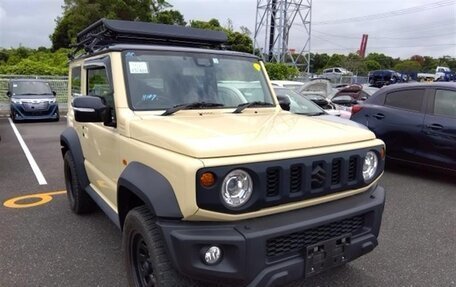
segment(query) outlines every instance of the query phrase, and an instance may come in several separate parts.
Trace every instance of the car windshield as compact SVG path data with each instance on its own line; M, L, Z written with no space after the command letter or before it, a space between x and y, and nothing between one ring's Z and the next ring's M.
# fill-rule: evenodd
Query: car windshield
M14 81L12 84L12 94L13 96L24 95L52 95L52 92L50 87L48 83L47 82L35 81Z
M300 114L312 115L317 114L324 112L320 107L304 97L297 93L292 90L285 88L273 88L277 96L284 96L290 98L290 112Z
M257 59L245 57L204 53L156 51L127 51L123 53L130 106L134 110L142 111L153 110L165 110L180 105L203 103L198 105L191 105L191 107L206 108L236 108L241 104L255 102L274 103L261 66Z

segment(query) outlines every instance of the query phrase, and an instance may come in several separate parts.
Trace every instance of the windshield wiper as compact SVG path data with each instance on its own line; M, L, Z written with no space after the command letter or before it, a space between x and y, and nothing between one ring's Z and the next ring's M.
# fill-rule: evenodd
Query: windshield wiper
M274 104L265 102L257 101L253 101L255 102L249 102L238 105L236 109L233 113L241 113L244 109L256 106L264 106L268 107L275 106Z
M221 107L225 105L219 103L199 102L192 102L194 103L183 104L177 105L173 107L166 110L162 115L162 116L166 116L171 115L181 110L189 109L206 108L217 107Z

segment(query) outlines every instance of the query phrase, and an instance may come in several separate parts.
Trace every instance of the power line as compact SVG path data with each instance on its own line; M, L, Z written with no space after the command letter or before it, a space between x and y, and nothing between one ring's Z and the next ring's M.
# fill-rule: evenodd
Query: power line
M439 1L422 5L407 8L403 9L380 13L362 16L346 18L344 19L338 19L325 21L315 22L311 23L314 25L324 25L343 24L356 22L373 21L382 19L392 17L414 13L425 12L431 9L435 9L452 5L454 5L456 2L455 0L442 0L444 1Z
M413 48L432 47L448 47L455 46L456 48L456 43L445 43L447 44L442 44L422 45L417 45L397 46L374 46L368 48L370 49L392 49L409 48ZM351 50L355 51L359 48L324 48L318 49L320 48L315 48L312 50L325 51L339 51L337 50L343 51L347 51Z
M372 39L379 39L400 40L409 40L420 39L435 38L443 36L454 35L455 35L455 32L449 32L451 33L437 34L429 35L425 36L409 37L387 37L377 36L370 34L369 33L369 38ZM337 38L352 39L360 39L360 35L356 36L352 35L352 36L339 35L331 34L319 31L313 28L313 32L316 33L328 36Z

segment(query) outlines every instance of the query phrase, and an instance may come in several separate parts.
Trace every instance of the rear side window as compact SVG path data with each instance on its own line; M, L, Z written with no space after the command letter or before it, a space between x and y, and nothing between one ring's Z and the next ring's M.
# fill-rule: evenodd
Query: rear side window
M434 109L433 113L436 115L446 116L451 117L456 117L456 91L442 90L437 90L435 96L434 105Z
M71 93L72 97L79 96L81 95L81 67L75 67L71 69Z
M397 91L387 94L385 101L385 106L389 106L391 107L419 112L421 109L424 97L425 89L415 89L412 90Z

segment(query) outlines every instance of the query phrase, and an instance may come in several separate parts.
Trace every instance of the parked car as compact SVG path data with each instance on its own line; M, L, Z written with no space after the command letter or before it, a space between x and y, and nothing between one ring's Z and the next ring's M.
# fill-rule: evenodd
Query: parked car
M323 72L322 76L331 80L334 80L339 79L343 76L352 76L353 74L353 73L343 68L339 67L335 67L331 68L328 68L323 70Z
M376 70L368 73L368 80L370 85L380 88L385 85L388 85L397 83L402 82L402 75L399 73L393 70Z
M10 99L10 115L13 122L28 120L38 120L49 119L59 121L59 111L56 99L56 94L51 88L48 82L42 80L30 79L16 79L9 81L7 95Z
M270 83L274 86L282 87L294 90L295 91L299 91L305 84L306 83L295 81L290 81L278 80L274 80Z
M312 116L317 117L324 120L362 128L366 129L367 128L363 125L350 120L339 117L340 114L336 115L329 113L316 104L290 89L279 87L274 87L274 90L283 109L288 110L293 113L301 115Z
M353 84L345 87L339 90L336 94L331 100L337 110L341 110L341 116L345 118L350 118L351 114L351 110L353 105L361 103L371 96L375 91L379 90L378 88L357 84Z
M324 109L330 110L331 109L335 109L335 107L330 100L333 96L338 90L333 88L330 81L326 79L314 79L309 82L305 83L298 91L301 95L312 101Z
M403 84L386 87L366 100L362 105L353 106L351 120L365 125L387 144L387 156L392 159L415 163L456 172L456 83L435 82L426 84Z

